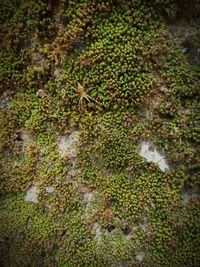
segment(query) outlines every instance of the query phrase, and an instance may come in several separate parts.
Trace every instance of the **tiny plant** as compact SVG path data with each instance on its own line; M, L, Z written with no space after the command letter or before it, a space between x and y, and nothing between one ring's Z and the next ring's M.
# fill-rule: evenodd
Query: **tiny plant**
M83 101L86 100L87 102L91 102L91 100L100 105L102 104L96 100L89 95L88 95L87 91L88 91L94 88L95 87L91 87L87 88L85 86L85 77L82 84L81 85L78 81L77 86L77 88L76 88L70 84L69 84L71 87L72 88L76 91L77 95L79 98L79 103L82 109L83 103Z

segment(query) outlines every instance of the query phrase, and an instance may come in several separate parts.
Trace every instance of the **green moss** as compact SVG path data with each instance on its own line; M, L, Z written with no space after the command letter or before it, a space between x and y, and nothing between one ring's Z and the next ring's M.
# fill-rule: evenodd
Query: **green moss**
M3 1L0 13L2 17L1 31L4 37L0 49L0 55L3 62L0 66L0 155L1 162L0 179L1 204L0 241L0 265L5 266L120 266L199 266L199 228L198 224L199 210L199 103L199 66L191 65L186 56L182 54L180 46L174 39L160 14L175 17L180 7L174 0L140 1L98 1L94 0L68 1L43 1ZM139 153L141 141L150 141L152 149L156 149L164 155L170 167L170 171L162 172L156 164L147 162ZM61 155L59 142L62 136L68 148L70 137L74 131L80 131L80 137L76 145L77 155ZM26 192L33 185L38 187L38 203L29 203L24 201ZM198 46L198 32L194 44Z

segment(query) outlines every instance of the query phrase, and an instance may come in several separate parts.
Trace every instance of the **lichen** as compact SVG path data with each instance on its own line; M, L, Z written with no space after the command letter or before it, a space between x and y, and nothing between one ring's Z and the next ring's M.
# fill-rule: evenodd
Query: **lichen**
M29 202L38 203L38 202L37 198L38 190L37 186L31 186L33 187L29 188L27 192L25 197L25 201Z
M166 162L164 157L158 153L156 149L153 150L155 151L149 150L150 146L149 142L143 141L141 144L141 148L139 154L147 160L147 162L152 162L156 163L163 172L164 172L170 169L167 163Z

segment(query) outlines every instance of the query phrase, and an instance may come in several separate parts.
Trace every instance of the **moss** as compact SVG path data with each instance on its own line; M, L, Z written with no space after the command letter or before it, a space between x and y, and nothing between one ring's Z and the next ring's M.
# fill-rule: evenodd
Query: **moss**
M1 31L4 35L0 50L2 61L0 68L0 125L1 193L0 252L2 256L0 262L2 266L115 266L199 266L199 228L198 224L199 208L199 92L199 67L191 64L170 32L161 14L169 18L179 14L179 6L174 0L140 1L98 1L94 0L68 1L43 1L2 1L1 13L2 17ZM152 150L157 149L166 159L171 168L166 172L162 172L156 164L148 161L139 154L141 141L148 141ZM76 155L62 155L59 151L59 139L66 140L75 130L81 134L76 146ZM25 202L25 195L30 186L38 186L38 204ZM198 33L195 42L198 47ZM189 196L185 202L185 194Z

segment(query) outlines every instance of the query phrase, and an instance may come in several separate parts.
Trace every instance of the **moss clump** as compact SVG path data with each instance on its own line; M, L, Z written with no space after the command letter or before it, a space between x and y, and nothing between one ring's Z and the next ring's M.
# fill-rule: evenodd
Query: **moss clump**
M172 0L142 1L101 1L93 0L71 1L49 1L45 2L39 1L2 1L1 13L2 19L1 32L5 35L0 45L0 54L3 62L0 66L0 178L0 212L1 216L0 229L0 266L93 266L199 266L199 193L199 92L200 69L182 53L180 45L172 35L162 15L167 16L167 20L181 13L180 9L181 5ZM140 155L141 145L144 141L149 143L149 151L158 151L169 164L168 171L162 171L157 163L149 162ZM37 203L27 202L27 193L33 188L37 188ZM199 31L197 26L194 40L197 47ZM78 138L74 141L73 137L77 132Z

